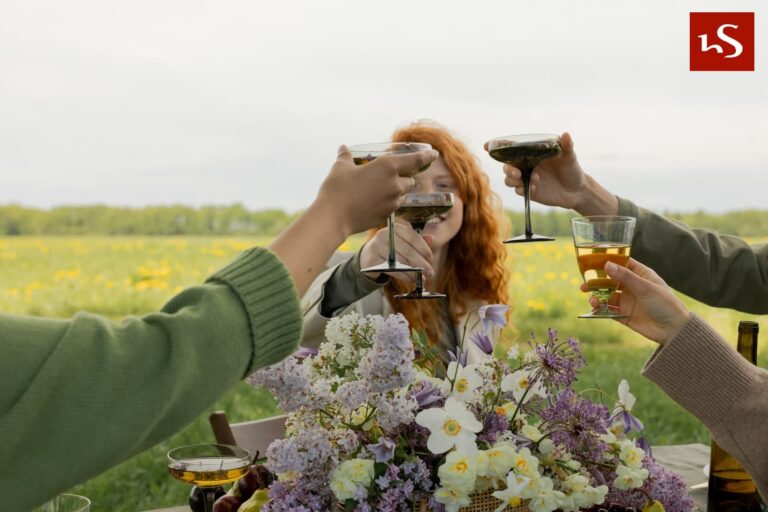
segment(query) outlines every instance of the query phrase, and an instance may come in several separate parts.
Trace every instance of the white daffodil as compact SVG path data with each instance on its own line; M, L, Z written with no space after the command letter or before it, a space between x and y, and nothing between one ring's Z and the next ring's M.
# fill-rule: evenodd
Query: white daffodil
M530 372L522 369L504 377L501 383L501 389L505 392L512 392L514 398L517 403L525 403L535 396L546 398L546 391L540 381L532 382Z
M604 502L609 489L607 485L601 485L597 487L588 487L585 491L588 498L589 498L590 504L585 506L599 505Z
M416 423L430 430L430 435L427 442L428 449L435 454L442 454L455 447L462 452L473 453L477 450L475 442L477 432L481 431L483 426L459 399L450 396L446 401L444 408L432 408L421 411L415 418Z
M528 507L531 512L551 512L558 509L565 496L562 492L554 490L553 481L549 478L542 478L536 495L528 502Z
M520 431L521 435L529 439L534 442L539 441L543 436L540 430L534 425L527 424L522 427Z
M446 512L456 512L461 508L471 504L471 499L468 494L451 488L441 487L434 492L434 497L436 501L443 504Z
M509 474L515 460L516 451L512 445L504 444L498 444L493 447L485 451L487 461L486 471L481 475L502 479Z
M624 465L620 464L616 470L617 477L614 481L614 487L620 490L624 490L638 488L642 486L644 482L648 477L649 473L647 469L643 468L639 469L632 469Z
M507 479L507 488L503 490L494 492L492 495L503 502L496 508L494 512L500 512L509 507L513 509L521 505L523 499L521 495L530 482L530 478L518 477L514 474L510 474Z
M331 480L330 486L338 500L343 501L354 497L356 488L359 486L367 487L372 482L374 475L374 461L366 459L352 459L342 463L333 473Z
M477 461L475 453L469 454L457 451L453 451L447 455L445 462L438 469L438 475L442 486L465 493L470 493L474 487L477 474Z
M518 475L532 478L538 475L538 468L539 460L534 456L533 456L528 448L522 448L514 457L512 470Z
M635 469L636 470L642 468L643 461L645 456L645 451L636 446L635 442L631 440L626 440L620 444L620 452L619 457L622 463L631 469Z
M475 365L470 365L463 367L456 362L451 362L448 366L446 374L448 380L453 380L453 388L451 392L451 396L458 396L465 402L471 401L473 392L483 384L482 378L475 372Z

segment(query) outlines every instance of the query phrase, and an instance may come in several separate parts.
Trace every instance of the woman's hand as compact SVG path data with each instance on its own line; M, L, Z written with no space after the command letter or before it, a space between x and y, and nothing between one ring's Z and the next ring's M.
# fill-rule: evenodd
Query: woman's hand
M616 320L642 335L663 345L678 334L690 317L690 313L680 299L675 295L670 287L651 269L631 258L626 268L609 262L605 266L606 273L613 279L621 284L621 292L614 294L609 303L628 318ZM591 300L593 307L598 304L594 296ZM586 284L582 284L582 291L588 291Z
M424 277L430 280L434 275L434 270L431 264L433 253L429 246L433 238L428 235L421 237L410 225L398 222L394 223L396 255L398 260L403 263L424 269ZM374 266L387 261L389 252L388 237L388 230L384 228L379 230L366 244L361 253L360 262L362 268ZM416 272L395 272L387 275L401 281L416 284ZM372 279L376 279L381 274L366 273Z

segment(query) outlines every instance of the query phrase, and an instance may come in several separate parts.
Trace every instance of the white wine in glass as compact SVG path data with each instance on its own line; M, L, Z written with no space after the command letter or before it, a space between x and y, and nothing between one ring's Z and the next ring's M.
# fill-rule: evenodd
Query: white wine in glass
M170 451L167 456L167 465L169 473L175 478L186 483L196 485L202 493L206 512L212 512L217 486L235 482L250 471L250 455L248 451L237 446L214 444L199 444L179 447Z
M408 221L416 232L422 234L424 227L430 220L447 212L453 207L454 197L452 193L411 193L405 195L405 201L394 214ZM423 272L418 270L416 288L407 294L395 295L396 299L432 299L445 298L445 294L425 290L423 286Z
M626 316L612 310L608 304L609 299L619 288L619 283L613 280L604 270L606 263L611 262L621 266L626 266L629 262L632 238L636 219L631 217L615 216L593 216L572 219L572 228L578 266L583 278L589 289L598 300L598 308L591 313L579 315L579 318L625 318Z
M431 150L431 145L426 143L396 142L389 143L373 143L354 145L349 147L354 162L358 165L364 165L384 155L410 153ZM367 273L398 272L407 272L422 271L417 267L413 267L397 261L395 243L394 212L388 217L388 240L389 246L387 261L375 266L361 269L361 272ZM423 168L415 169L412 175L418 174L426 170L430 165L426 164Z
M551 241L555 238L535 234L532 229L530 214L530 181L533 170L542 160L558 155L561 151L560 140L559 136L555 134L521 134L494 138L488 141L487 148L491 157L500 162L508 164L518 168L521 172L524 190L525 222L525 234L504 241L504 243L516 243L546 241Z

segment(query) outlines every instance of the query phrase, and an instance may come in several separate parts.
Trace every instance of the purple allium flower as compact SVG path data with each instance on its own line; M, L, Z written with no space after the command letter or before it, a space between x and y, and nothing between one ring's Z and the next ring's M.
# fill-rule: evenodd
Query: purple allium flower
M380 443L366 445L366 447L374 456L376 462L388 462L394 455L396 444L388 438L384 437L378 442Z
M551 439L556 444L562 444L575 456L591 461L602 461L608 446L598 437L606 432L608 411L605 406L596 404L579 396L572 389L566 389L557 396L553 404L543 409L540 414L546 425L542 430L551 432Z
M475 332L470 338L472 342L480 348L482 352L488 355L492 354L494 349L493 344L490 339L487 335L479 332Z
M649 476L643 488L654 499L662 503L666 512L688 512L693 509L694 501L688 494L686 484L680 476L666 469L660 465L651 457L646 456L643 462L643 467L649 471ZM606 503L627 507L633 507L637 510L641 510L645 504L647 499L643 493L632 489L623 491L611 489L606 497ZM605 476L610 482L615 477L613 473Z
M402 314L392 315L381 321L374 337L373 346L360 362L359 370L362 380L366 381L371 392L385 392L403 387L411 383L414 378L413 364L414 356L413 345L409 338L409 330L407 321Z
M540 378L542 383L550 388L561 389L570 387L576 378L576 374L585 366L584 358L577 340L570 338L565 342L559 342L555 329L549 329L547 343L533 346L532 352L535 358L529 365L533 372Z
M506 324L506 313L509 309L509 305L497 304L481 306L478 310L478 315L482 322L484 330L486 334L490 333L493 324L502 329Z

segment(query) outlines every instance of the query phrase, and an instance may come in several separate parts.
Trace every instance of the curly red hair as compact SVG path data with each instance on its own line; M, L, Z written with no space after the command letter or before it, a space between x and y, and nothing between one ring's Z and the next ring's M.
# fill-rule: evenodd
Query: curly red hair
M392 135L392 142L428 142L440 155L453 177L464 207L462 227L449 243L447 256L440 280L431 285L435 290L447 294L450 310L454 324L460 316L467 312L470 302L479 301L491 304L496 303L509 304L508 287L509 271L505 263L507 254L501 238L507 233L509 221L503 213L499 197L491 190L488 176L482 171L478 161L465 145L444 128L434 123L421 121L397 130ZM410 287L393 280L385 288L385 292L394 309L406 316L412 328L424 330L432 344L437 338L439 327L435 301L407 300L395 300L394 295L409 291Z

